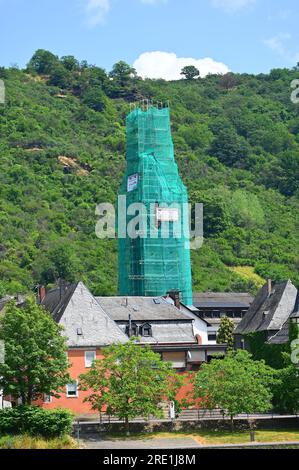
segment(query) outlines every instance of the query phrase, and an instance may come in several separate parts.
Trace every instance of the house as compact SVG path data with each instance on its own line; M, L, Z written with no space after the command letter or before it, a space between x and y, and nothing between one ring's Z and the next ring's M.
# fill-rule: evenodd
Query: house
M207 323L204 319L197 322L198 334L194 330L194 322L199 319L186 307L182 305L178 308L170 296L160 297L94 297L82 281L68 286L61 283L59 287L51 290L46 294L44 290L40 290L39 301L51 314L54 320L64 327L63 334L67 337L68 355L72 382L67 385L64 393L58 398L45 395L43 406L47 408L64 407L71 409L75 414L91 413L89 404L84 402L88 392L79 390L78 379L80 375L88 371L95 359L101 359L103 348L115 343L126 343L132 335L138 337L137 343L141 346L149 344L153 350L161 355L162 359L173 364L177 371L183 373L189 370L197 370L201 363L209 360L215 355L224 355L226 351L226 345L211 345L206 343L207 333ZM190 388L186 387L181 393L185 394Z
M70 366L70 374L73 380L66 387L65 391L58 399L51 396L45 396L43 406L47 408L65 407L71 409L75 414L90 413L90 404L84 403L84 399L89 392L79 391L78 386L78 378L80 374L86 373L91 366L93 361L102 357L101 352L102 348L113 343L123 343L129 340L128 338L114 321L106 314L90 292L82 282L78 282L68 286L62 284L58 287L49 291L46 295L43 291L40 295L41 304L52 314L54 320L65 328L63 334L67 337L68 355Z
M285 335L286 327L288 321L294 311L298 293L296 288L290 280L281 282L275 282L269 281L262 287L245 315L235 330L235 343L238 348L244 347L250 349L247 338L249 334L258 333L262 336L265 342L269 342L272 338L276 337L276 342L281 335Z
M207 322L203 320L198 321L196 331L193 325L198 318L186 307L180 303L176 306L170 296L152 297L135 296L133 297L96 297L103 310L111 317L127 336L138 336L140 344L150 344L154 351L160 353L163 360L172 362L173 366L181 371L192 370L197 370L201 363L208 361L215 354L225 354L226 347L222 345L210 345L207 341Z
M208 342L211 344L216 344L218 330L221 322L221 318L225 316L232 319L236 327L245 315L253 301L254 297L247 293L234 293L230 292L226 293L220 292L209 292L205 293L193 293L193 313L198 317L209 322L208 331Z

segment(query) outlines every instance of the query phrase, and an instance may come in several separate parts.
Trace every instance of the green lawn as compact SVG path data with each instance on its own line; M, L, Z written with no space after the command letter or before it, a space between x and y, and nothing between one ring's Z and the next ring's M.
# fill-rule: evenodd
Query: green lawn
M15 435L17 436L9 435L0 436L0 449L72 449L77 447L77 444L75 440L69 436L63 436L59 438L51 439L45 439L37 437L33 437L26 435Z
M109 438L125 440L123 439L142 439L165 438L184 438L189 437L194 439L200 444L206 445L250 443L250 430L242 431L235 431L235 432L220 430L216 431L210 430L199 430L201 431L185 432L165 432L132 434L127 438L123 435L110 435ZM255 431L255 441L260 443L267 442L290 442L299 441L299 429L266 429L264 430L259 430Z

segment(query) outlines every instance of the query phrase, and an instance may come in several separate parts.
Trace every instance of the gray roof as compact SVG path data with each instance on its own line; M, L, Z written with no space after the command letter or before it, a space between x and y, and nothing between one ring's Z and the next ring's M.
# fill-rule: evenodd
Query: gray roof
M193 305L197 308L239 308L248 309L254 298L248 293L218 292L208 292L206 293L193 293Z
M67 337L68 347L95 347L104 346L119 342L123 343L128 341L128 337L124 334L117 324L109 317L82 282L79 282L68 287L62 296L58 293L59 289L55 289L49 292L43 302L43 304L52 314L54 319L65 328L63 334Z
M267 283L261 288L249 309L235 330L235 334L244 334L257 331L277 331L281 329L292 313L296 302L297 290L290 280L288 281L272 283L271 293L268 292L268 285Z
M42 305L51 313L54 320L59 322L61 318L70 299L78 285L78 283L72 283L74 284L66 285L62 288L60 287L56 287L47 292L45 297L42 302Z
M288 343L289 339L289 324L290 324L289 320L287 320L281 329L273 336L266 342L269 344L284 344Z
M139 339L140 343L157 344L167 344L192 343L197 344L193 331L192 323L174 321L174 322L165 321L163 322L152 322L150 323L152 330L152 337L141 336ZM119 323L120 327L125 333L126 323Z
M131 319L137 321L165 320L170 321L187 321L192 322L192 319L188 316L184 314L172 304L168 302L162 297L143 297L139 296L129 297L119 297L96 297L96 299L108 315L116 321L128 321L128 315L131 314Z
M289 342L289 335L290 319L292 319L299 318L299 294L298 292L297 297L295 304L294 311L290 316L289 319L285 322L281 329L275 335L271 337L268 341L269 344L285 344Z

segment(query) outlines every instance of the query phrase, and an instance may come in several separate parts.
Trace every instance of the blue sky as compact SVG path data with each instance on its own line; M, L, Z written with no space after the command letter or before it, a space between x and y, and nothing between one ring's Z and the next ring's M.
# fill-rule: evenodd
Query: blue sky
M161 76L175 79L182 65L191 62L199 67L203 75L211 71L224 72L229 69L233 71L253 73L266 72L275 67L293 67L299 60L299 17L298 0L0 0L0 64L7 66L17 63L21 68L26 64L36 49L41 48L48 49L60 56L70 54L110 70L113 64L121 59L135 65L142 76Z

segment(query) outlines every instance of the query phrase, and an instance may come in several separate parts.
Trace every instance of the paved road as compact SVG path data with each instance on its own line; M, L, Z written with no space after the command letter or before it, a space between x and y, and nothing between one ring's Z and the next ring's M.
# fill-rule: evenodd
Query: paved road
M247 448L271 448L276 447L281 448L286 447L295 448L299 448L299 441L289 442L250 443L250 442L241 444L203 445L191 438L164 438L142 439L128 439L124 440L110 439L104 439L96 435L87 435L84 439L80 439L80 448L87 449L145 449L149 450L162 449L199 449L242 448L246 447Z
M80 440L80 447L87 449L164 449L195 448L199 448L201 447L198 442L197 442L191 438L169 438L138 439L115 440L111 439L102 439L97 435L92 435Z

